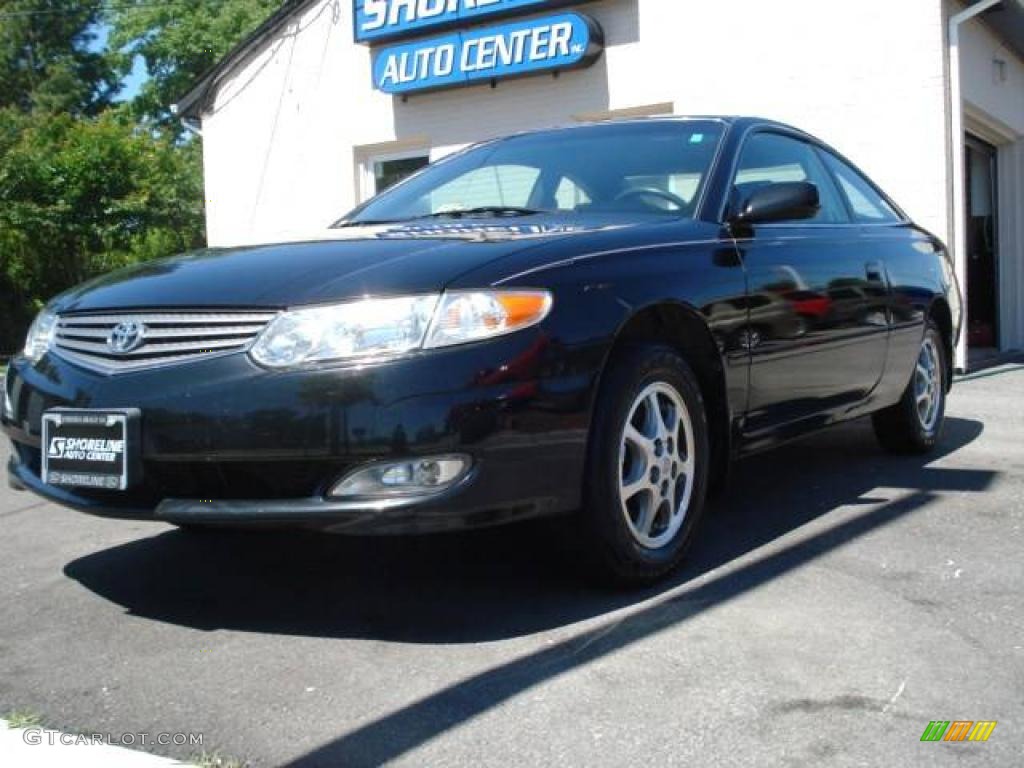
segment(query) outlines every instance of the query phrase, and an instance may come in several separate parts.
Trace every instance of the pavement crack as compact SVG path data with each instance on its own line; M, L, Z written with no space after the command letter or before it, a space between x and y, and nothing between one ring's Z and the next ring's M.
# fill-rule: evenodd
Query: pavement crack
M44 501L40 501L26 506L0 512L0 519L14 516L20 513L41 507L46 505L48 502Z
M896 703L897 699L901 696L905 689L907 680L905 678L900 684L896 692L890 699L887 704L883 707L882 712L883 714L887 713L892 706Z
M619 619L611 622L603 628L593 631L575 648L571 651L571 656L575 656L581 653L593 644L606 637L620 627L628 617L623 617Z

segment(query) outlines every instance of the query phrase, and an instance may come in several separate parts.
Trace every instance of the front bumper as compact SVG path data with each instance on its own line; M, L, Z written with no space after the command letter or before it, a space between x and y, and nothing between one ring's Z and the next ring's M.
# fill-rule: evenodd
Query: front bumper
M484 526L575 509L579 504L593 373L581 371L537 330L494 341L372 365L273 373L256 366L242 353L153 370L107 376L85 370L50 353L33 366L23 359L13 360L6 386L13 413L3 415L3 428L14 444L8 467L11 482L65 506L98 515L189 524L300 526L354 533L424 532ZM40 477L40 423L44 410L68 406L79 408L140 408L142 481L127 492L59 488L43 483ZM353 467L376 460L438 455L461 452L472 456L473 470L455 486L437 495L372 501L330 499L325 491Z
M448 531L485 527L556 513L569 509L562 494L539 491L539 495L503 499L491 488L483 494L469 492L469 486L475 481L476 469L457 486L436 495L369 502L334 500L325 498L225 500L164 498L153 509L106 503L43 482L24 465L12 458L7 466L12 486L31 491L46 499L68 507L99 516L156 521L184 525L207 525L253 527L303 527L350 534L400 534ZM501 470L489 473L490 477L501 474Z

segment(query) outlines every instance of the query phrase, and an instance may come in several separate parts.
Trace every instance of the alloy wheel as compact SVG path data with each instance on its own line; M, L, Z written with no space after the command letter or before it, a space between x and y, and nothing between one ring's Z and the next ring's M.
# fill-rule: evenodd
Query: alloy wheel
M622 511L635 542L649 549L658 549L671 541L678 532L686 516L694 483L694 438L691 418L681 395L670 385L664 382L655 382L643 389L634 400L629 410L620 441L618 485Z
M939 351L933 339L927 336L922 345L917 362L914 377L915 407L921 426L927 434L935 430L940 415L943 390L941 359Z

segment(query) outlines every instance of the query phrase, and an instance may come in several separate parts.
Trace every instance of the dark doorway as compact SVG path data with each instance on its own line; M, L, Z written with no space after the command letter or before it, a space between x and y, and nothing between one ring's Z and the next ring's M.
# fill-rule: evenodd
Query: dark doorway
M999 331L997 214L998 210L996 148L972 136L966 136L966 196L967 274L968 346L976 350L999 348Z

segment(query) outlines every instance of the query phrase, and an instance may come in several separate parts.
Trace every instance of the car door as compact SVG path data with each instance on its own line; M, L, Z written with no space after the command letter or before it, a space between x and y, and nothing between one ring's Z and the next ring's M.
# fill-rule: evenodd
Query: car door
M922 255L943 254L942 243L908 221L872 182L853 166L829 150L819 147L818 152L843 195L854 221L860 224L864 248L870 248L876 252L876 259L883 262L889 286L889 342L882 389L896 387L900 391L909 378L919 353L927 316L934 293L933 276L922 270Z
M822 207L813 219L754 225L735 238L747 270L749 318L738 342L749 350L751 367L748 409L744 432L755 442L782 427L810 420L809 426L823 422L863 401L880 379L884 367L888 334L887 289L884 266L866 249L844 201L812 145L796 136L772 131L759 131L748 136L740 151L733 182L732 200L738 201L754 187L770 183L804 181L817 185Z

